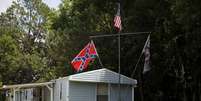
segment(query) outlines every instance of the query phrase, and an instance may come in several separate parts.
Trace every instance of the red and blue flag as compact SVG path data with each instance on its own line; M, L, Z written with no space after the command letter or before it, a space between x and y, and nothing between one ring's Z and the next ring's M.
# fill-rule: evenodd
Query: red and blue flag
M92 41L88 43L80 52L71 62L72 65L74 69L78 72L85 70L90 62L90 61L94 60L96 56L98 56L95 46L93 42L94 41Z

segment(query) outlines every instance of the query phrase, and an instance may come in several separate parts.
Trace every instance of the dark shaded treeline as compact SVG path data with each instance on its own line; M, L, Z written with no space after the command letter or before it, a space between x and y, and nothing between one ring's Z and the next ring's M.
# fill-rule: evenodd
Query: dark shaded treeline
M7 11L8 12L0 14L0 37L0 81L4 84L10 84L45 81L59 77L69 75L74 73L70 64L70 62L73 58L89 41L89 35L110 34L114 34L116 33L113 27L113 18L116 11L116 0L64 0L58 10L50 9L39 0L34 1L20 0L12 5ZM125 1L121 0L121 12L123 28L122 33L130 32L151 31L151 64L152 70L143 75L142 72L144 61L144 57L141 59L136 72L133 77L139 81L139 84L136 90L135 100L148 101L200 101L201 85L201 72L200 68L201 50L201 37L200 33L201 25L201 5L200 7L201 1L197 0L127 0ZM131 76L144 44L146 40L147 34L140 35L122 36L121 39L121 73L130 77ZM118 55L117 38L113 37L109 37L107 38L103 38L93 39L95 43L101 59L105 67L118 72ZM89 70L100 68L98 61L94 61L89 67Z

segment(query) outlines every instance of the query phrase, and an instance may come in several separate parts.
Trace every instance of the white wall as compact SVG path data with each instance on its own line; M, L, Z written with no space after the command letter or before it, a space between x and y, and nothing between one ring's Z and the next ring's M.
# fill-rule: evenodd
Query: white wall
M54 101L68 101L68 82L67 78L60 78L62 79L57 79L54 85L54 90L53 88L54 96Z
M121 85L121 94L120 92L121 97L121 101L132 101L132 87L129 85ZM119 99L119 89L118 84L111 84L110 93L111 94L110 97L110 101L118 101Z
M33 88L28 88L30 89L21 89L18 91L16 91L15 96L16 94L15 98L16 97L15 101L33 101Z
M44 94L42 94L44 101L50 101L50 92L48 88L47 87L43 87L43 91L41 92Z
M96 87L96 83L79 82L72 82L72 80L69 84L69 101L96 101L96 92L97 88ZM130 85L121 85L121 101L132 101L132 86ZM118 101L119 96L117 95L119 94L118 89L118 84L111 84L110 88L109 89L109 100L107 101Z
M95 101L96 97L96 85L95 83L91 83L77 82L71 82L73 81L69 82L69 101Z

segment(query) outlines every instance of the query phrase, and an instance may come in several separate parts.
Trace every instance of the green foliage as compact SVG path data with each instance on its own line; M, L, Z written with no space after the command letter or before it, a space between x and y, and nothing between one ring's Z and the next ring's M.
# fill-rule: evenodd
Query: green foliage
M89 41L89 35L110 34L116 33L113 28L113 18L116 12L116 0L63 0L58 10L52 10L40 0L36 0L32 1L28 0L19 0L12 5L5 13L0 14L0 72L1 70L0 81L6 84L32 82L39 82L46 81L51 79L69 75L74 73L72 68L70 62L75 56ZM201 18L200 5L201 1L197 0L127 0L122 2L121 0L123 32L151 31L151 64L152 70L148 73L144 75L141 74L144 60L142 59L134 76L139 82L138 89L137 87L135 100L156 101L199 101L200 97L201 87L200 88L201 81L200 77L201 75L200 62L201 57L200 52L201 48L200 43L201 42L200 27ZM126 36L121 38L121 73L125 75L130 76L132 72L143 47L144 43L146 39L146 35L140 35L138 36ZM110 38L103 38L93 39L101 59L105 67L118 72L118 55L117 38L112 37ZM89 65L89 70L100 68L98 61L94 61L94 63ZM182 70L184 67L184 73Z
M193 96L196 96L200 90L194 92L188 89L192 89L200 84L200 78L199 80L200 72L199 65L200 55L198 51L200 50L200 36L199 32L200 28L200 1L196 0L191 1L175 0L164 1L158 0L142 0L138 1L128 0L120 2L122 3L123 32L152 31L151 40L151 52L152 54L151 59L152 63L150 67L154 68L143 78L144 83L139 82L139 87L144 88L144 100L155 100L163 98L163 100L174 100L178 101L182 100L189 99ZM58 50L64 49L59 46L63 46L71 54L67 54L67 57L73 58L72 54L76 54L88 42L82 42L83 40L87 40L88 35L101 34L107 34L114 33L112 25L112 21L115 13L115 1L107 1L98 0L94 1L88 0L76 0L72 1L68 0L64 0L60 8L56 18L53 19L51 29L60 33L57 38L63 42L56 45ZM141 36L133 37L127 36L129 37L122 37L122 41L121 44L122 48L121 52L122 56L121 70L124 75L130 76L133 70L143 46L144 41L146 40L146 36ZM102 39L94 39L99 53L105 67L117 71L118 54L117 49L117 40L114 38L104 38ZM140 80L141 70L142 68L138 68L134 77ZM182 67L183 65L185 73L181 73ZM139 66L143 67L143 59ZM193 94L188 96L187 90ZM91 66L100 66L96 63ZM186 88L185 85L192 85ZM194 97L193 101L199 98ZM140 97L136 97L137 99L141 99ZM87 37L80 37L85 36Z
M46 51L45 43L44 42L46 34L46 29L45 31L46 23L45 16L48 16L49 9L47 5L38 0L37 0L33 2L20 0L22 1L17 1L12 3L14 4L9 8L7 9L6 13L2 13L0 17L0 26L1 24L0 30L1 34L0 35L0 47L1 45L0 52L0 57L1 61L0 62L1 74L0 79L3 83L4 84L25 83L38 81L38 80L42 81L46 81L47 76L46 78L45 73L50 69L46 69L47 67L47 60L45 51ZM31 14L27 11L32 10L32 14Z

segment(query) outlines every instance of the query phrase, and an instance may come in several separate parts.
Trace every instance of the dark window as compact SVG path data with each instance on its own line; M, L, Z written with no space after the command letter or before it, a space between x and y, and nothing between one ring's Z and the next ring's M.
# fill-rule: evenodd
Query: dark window
M97 95L97 101L108 101L108 95Z
M108 85L106 84L97 84L97 101L108 101Z

